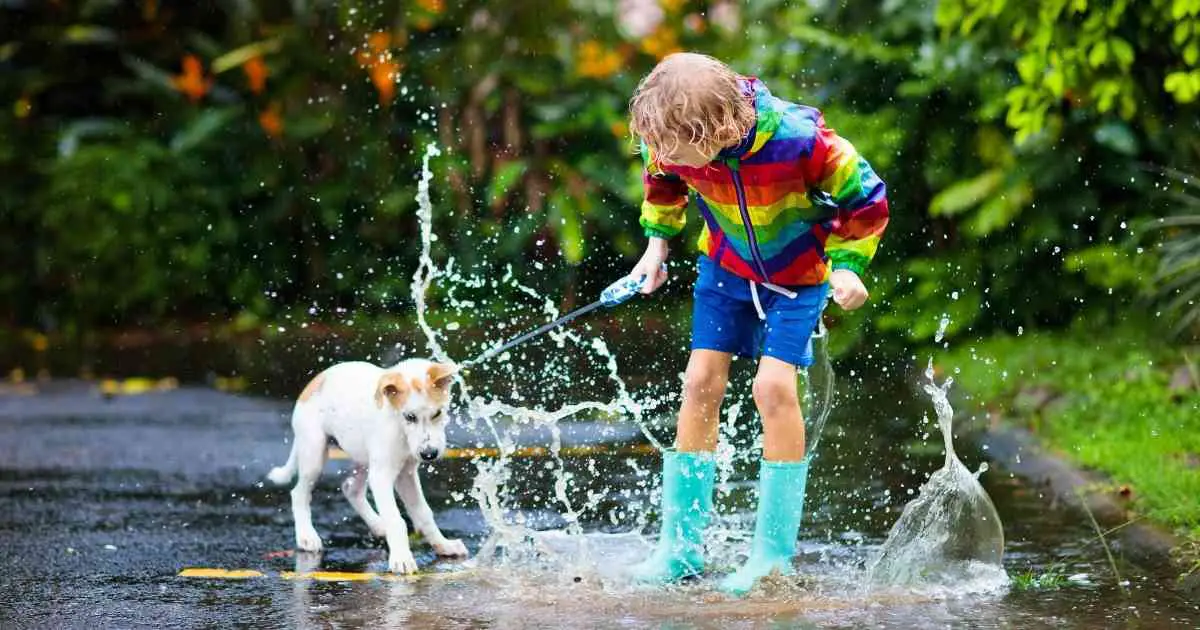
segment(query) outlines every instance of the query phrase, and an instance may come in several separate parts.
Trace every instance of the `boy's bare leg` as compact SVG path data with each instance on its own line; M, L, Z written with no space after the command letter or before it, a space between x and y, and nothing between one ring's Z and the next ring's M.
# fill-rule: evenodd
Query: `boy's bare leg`
M753 387L753 397L762 419L764 434L764 444L763 459L769 461L792 462L803 460L805 453L805 429L797 389L797 374L795 365L765 355L760 361ZM714 431L714 445L717 436Z
M676 449L683 452L715 452L718 443L719 411L726 389L732 357L729 353L700 349L691 352L685 375L682 401L677 423Z

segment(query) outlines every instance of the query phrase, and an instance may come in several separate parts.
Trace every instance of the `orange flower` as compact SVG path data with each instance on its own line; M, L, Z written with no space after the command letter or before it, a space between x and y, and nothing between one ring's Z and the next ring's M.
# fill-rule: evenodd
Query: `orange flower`
M622 62L622 55L615 50L605 49L601 43L595 40L589 40L581 44L577 51L577 58L576 71L579 76L601 79L611 76L620 69Z
M444 0L417 0L417 3L420 8L431 13L440 14L444 9Z
M684 17L684 25L689 32L695 34L701 34L705 32L706 28L706 24L704 19L699 13L691 13Z
M268 74L268 69L265 63L260 56L255 56L248 60L243 65L243 69L247 77L250 90L255 94L259 94L263 92Z
M207 93L211 86L212 79L204 76L203 67L199 58L190 54L184 57L182 63L182 73L172 79L173 86L180 92L184 94L193 102L197 102Z
M394 60L390 50L391 38L390 32L380 31L371 34L368 38L367 43L368 50L360 50L356 56L357 60L361 67L367 70L371 81L379 93L381 104L386 105L393 100L396 89L395 84L402 67L400 63Z
M619 139L624 138L629 134L628 124L622 120L618 120L610 123L610 130L613 135Z
M268 107L259 114L258 119L260 125L269 137L274 138L278 138L282 135L283 129L283 122L280 113L280 107L278 102L272 102Z
M371 80L375 87L379 93L380 103L385 105L389 103L393 100L396 89L396 80L399 75L401 68L400 64L389 59L389 60L381 62L372 67L369 72Z
M387 50L391 44L391 34L386 31L378 31L368 35L368 46L374 53L381 53Z
M670 54L681 50L678 44L677 36L674 30L669 27L663 26L639 42L639 46L642 51L655 57L661 59Z

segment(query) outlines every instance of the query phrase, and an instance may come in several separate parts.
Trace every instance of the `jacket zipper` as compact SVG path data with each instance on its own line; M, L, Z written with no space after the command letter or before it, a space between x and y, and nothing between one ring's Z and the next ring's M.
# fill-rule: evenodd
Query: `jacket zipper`
M759 250L745 199L745 193L736 158L732 158L726 161L726 165L730 169L740 213L747 235L751 255L764 282L770 282Z

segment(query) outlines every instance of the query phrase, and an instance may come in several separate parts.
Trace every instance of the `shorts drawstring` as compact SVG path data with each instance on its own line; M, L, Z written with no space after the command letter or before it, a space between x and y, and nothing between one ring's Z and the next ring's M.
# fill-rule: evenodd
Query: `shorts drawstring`
M753 304L760 320L765 320L766 316L757 293L757 283L753 280L749 281ZM774 292L784 296L790 299L796 298L798 294L781 286L771 283L762 283L762 286Z

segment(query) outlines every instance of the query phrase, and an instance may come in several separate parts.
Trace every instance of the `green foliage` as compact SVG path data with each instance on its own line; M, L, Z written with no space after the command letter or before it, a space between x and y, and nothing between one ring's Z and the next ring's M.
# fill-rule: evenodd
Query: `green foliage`
M0 317L20 326L150 324L172 318L267 320L287 310L395 312L404 308L415 252L414 181L426 143L436 142L445 152L433 165L437 257L483 274L511 265L561 295L593 290L630 266L644 244L636 220L641 181L625 123L625 105L639 78L664 54L680 48L716 54L744 73L761 76L777 95L821 107L829 124L854 143L888 183L893 219L868 278L874 309L839 318L837 344L907 342L931 339L943 313L951 316L950 336L970 330L1065 325L1087 304L1129 305L1153 285L1188 277L1178 244L1148 243L1142 227L1168 213L1143 163L1180 168L1196 159L1195 106L1188 101L1200 33L1191 4L1162 0L1111 3L955 0L904 2L791 3L661 2L662 22L636 34L609 3L568 0L517 4L492 1L389 3L271 0L162 8L158 3L8 3L0 14L0 169L0 227L23 238L0 244L0 265L30 273L0 273L0 298L12 307ZM699 221L692 220L676 252L684 261ZM1169 261L1158 282L1147 281L1160 258Z
M1129 485L1136 508L1152 519L1200 537L1200 479L1194 468L1200 449L1200 388L1171 385L1176 374L1194 360L1197 351L1169 344L1161 333L1161 322L1150 319L1097 335L1094 328L1082 325L1064 334L1032 333L1016 337L1000 336L978 343L960 343L942 363L950 367L972 397L990 406L1001 405L1009 415L1030 427L1044 443L1080 465L1107 473L1117 484ZM1039 401L1034 405L1022 404L1023 399Z
M1038 134L1070 108L1081 107L1103 113L1116 112L1127 121L1139 113L1139 103L1160 104L1163 89L1178 103L1192 103L1200 89L1200 4L1192 0L1116 0L1109 2L1079 0L948 0L937 4L936 21L950 37L981 37L994 44L1012 43L1019 80L1004 96L1007 108L1006 122L1016 130L1018 143ZM1141 72L1151 66L1154 72Z
M1176 320L1175 329L1177 333L1200 327L1200 197L1196 193L1200 186L1195 177L1173 172L1174 178L1167 184L1166 195L1184 207L1183 212L1151 222L1153 227L1166 233L1160 245L1160 260L1157 272L1154 277L1154 289L1168 315Z

